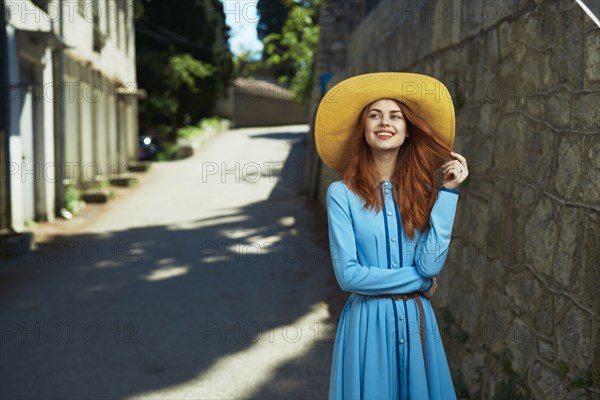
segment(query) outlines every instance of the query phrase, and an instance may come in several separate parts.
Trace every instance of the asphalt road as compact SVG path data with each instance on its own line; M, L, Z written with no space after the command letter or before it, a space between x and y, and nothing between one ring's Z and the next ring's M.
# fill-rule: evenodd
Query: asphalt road
M314 230L324 229L307 200L301 196L307 127L289 127L231 130L214 137L193 158L155 164L134 189L110 202L103 211L75 234L41 245L35 253L0 267L1 352L0 357L0 397L26 399L232 399L309 399L326 398L334 328L327 299L332 291L332 275L325 247Z

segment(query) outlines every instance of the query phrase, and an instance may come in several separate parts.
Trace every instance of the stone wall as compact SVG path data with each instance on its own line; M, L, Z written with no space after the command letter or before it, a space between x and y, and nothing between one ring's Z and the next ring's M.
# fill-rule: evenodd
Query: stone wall
M576 2L559 0L471 1L382 1L347 37L346 59L337 68L334 82L356 74L380 71L409 71L432 75L447 85L454 97L457 116L455 150L469 159L470 177L461 187L451 250L436 295L432 299L458 393L467 398L600 399L600 30ZM322 201L328 184L338 176L325 166L319 168L317 197Z

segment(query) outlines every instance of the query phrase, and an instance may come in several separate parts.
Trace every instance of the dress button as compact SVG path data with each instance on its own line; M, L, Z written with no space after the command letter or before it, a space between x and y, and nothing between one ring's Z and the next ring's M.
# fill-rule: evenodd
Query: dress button
M393 215L392 214L391 210L390 212L389 210L387 214L389 215L387 216L389 216Z
M399 318L401 320L403 320L403 316L401 314Z
M385 193L388 194L389 194L389 190L386 189Z
M386 185L387 187L388 183L387 181L383 183L385 184L383 185Z
M393 266L396 267L396 263L394 261Z
M392 237L391 240L393 242L395 242L396 239L394 238L396 237Z
M404 343L404 339L400 339L400 343L403 344Z

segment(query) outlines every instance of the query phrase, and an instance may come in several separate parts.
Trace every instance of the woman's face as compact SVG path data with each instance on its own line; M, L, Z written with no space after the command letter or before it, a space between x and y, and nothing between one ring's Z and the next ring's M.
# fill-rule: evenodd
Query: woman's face
M402 112L394 100L387 99L380 99L369 106L366 120L364 133L368 145L374 150L398 150L402 145L406 137L406 121Z

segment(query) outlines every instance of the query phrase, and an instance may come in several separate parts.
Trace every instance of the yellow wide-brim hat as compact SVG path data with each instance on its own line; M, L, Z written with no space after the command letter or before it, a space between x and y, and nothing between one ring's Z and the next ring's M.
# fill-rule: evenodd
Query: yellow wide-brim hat
M437 137L452 147L455 133L455 119L454 108L451 95L446 86L435 78L423 74L400 72L379 72L359 75L346 79L329 89L321 100L317 110L314 129L316 149L322 161L335 170L341 171L344 166L347 157L345 145L353 134L361 111L368 104L379 99L395 99L405 104L417 115L430 125Z

